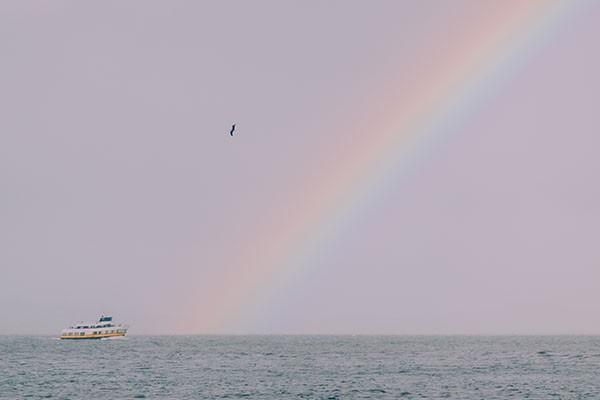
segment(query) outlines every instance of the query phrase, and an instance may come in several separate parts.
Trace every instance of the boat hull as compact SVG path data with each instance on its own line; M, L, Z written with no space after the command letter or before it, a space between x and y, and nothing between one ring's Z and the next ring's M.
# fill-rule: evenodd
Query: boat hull
M60 339L65 340L80 340L99 339L115 337L120 337L125 336L126 332L120 332L118 333L97 334L75 335L71 336L61 335Z

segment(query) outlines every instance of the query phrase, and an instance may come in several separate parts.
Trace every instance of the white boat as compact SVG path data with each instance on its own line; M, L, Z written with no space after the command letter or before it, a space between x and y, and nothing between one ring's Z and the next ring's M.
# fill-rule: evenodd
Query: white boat
M71 340L76 339L99 339L125 336L127 332L128 326L120 324L113 323L111 316L101 316L97 322L91 323L80 323L63 330L60 337L62 339L67 339Z

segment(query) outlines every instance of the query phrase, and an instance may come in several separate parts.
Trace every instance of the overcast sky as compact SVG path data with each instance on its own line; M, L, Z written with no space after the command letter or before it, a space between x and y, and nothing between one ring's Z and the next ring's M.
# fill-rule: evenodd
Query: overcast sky
M111 313L117 321L129 323L134 333L600 333L600 123L598 109L600 102L600 5L583 5L562 20L539 46L468 114L407 171L392 174L368 199L357 204L336 233L310 250L311 257L282 259L280 263L305 263L291 280L272 285L255 305L238 304L237 316L220 318L221 306L244 282L228 285L239 270L239 255L251 248L259 256L272 244L263 227L289 205L289 220L321 177L331 173L359 138L378 137L384 117L391 120L410 99L406 87L419 87L421 71L447 51L451 60L458 40L469 42L471 29L496 13L510 15L512 2L460 1L297 2L277 1L101 1L3 1L0 12L0 333L58 333L65 325ZM237 123L237 137L227 136L232 123ZM310 234L318 235L322 225L315 223Z

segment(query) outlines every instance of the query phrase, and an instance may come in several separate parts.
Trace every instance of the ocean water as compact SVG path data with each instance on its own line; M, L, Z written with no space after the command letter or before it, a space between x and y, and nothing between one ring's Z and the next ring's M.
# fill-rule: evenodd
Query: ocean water
M158 399L374 399L600 399L600 337L582 336L503 336L495 337L473 336L240 336L130 336L122 340L80 341L61 341L51 337L0 336L0 398L113 399L141 398Z

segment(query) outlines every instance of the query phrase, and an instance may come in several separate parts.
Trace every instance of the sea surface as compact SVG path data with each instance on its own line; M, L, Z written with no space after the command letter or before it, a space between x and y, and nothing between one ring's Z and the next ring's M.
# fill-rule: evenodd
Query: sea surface
M0 336L0 398L110 399L144 398L155 399L339 399L600 399L600 337L585 336L258 336L130 336L121 340L61 341L51 337Z

